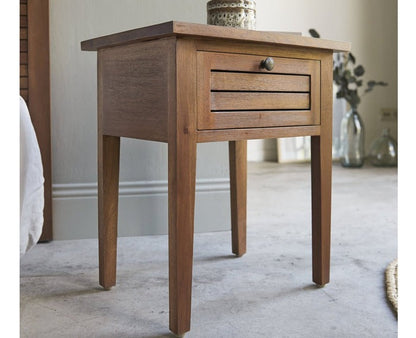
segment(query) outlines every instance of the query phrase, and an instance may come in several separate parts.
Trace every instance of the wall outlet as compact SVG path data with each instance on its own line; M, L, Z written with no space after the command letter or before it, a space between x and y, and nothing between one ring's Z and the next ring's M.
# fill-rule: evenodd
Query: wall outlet
M380 114L380 120L383 121L395 121L397 118L397 109L395 108L382 108Z

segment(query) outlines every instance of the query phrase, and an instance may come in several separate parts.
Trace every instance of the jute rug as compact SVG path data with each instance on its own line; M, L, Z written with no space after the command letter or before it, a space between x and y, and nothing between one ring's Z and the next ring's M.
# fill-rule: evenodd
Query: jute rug
M398 311L398 263L397 259L396 259L389 264L386 270L386 283L387 297L391 303L396 312Z

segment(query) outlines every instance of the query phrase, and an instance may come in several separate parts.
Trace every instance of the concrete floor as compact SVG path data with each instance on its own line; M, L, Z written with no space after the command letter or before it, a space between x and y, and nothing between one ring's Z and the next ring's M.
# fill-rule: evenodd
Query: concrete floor
M311 283L310 184L309 164L250 163L248 183L248 252L243 258L234 258L230 253L230 232L195 234L193 286L192 329L186 337L379 337L397 337L397 320L386 299L384 285L384 269L397 255L397 170L368 167L361 169L344 169L335 163L333 174L333 218L331 281L325 288L318 289ZM168 275L167 236L119 238L118 285L107 293L98 287L97 240L59 241L38 245L21 259L21 337L170 337L168 326Z

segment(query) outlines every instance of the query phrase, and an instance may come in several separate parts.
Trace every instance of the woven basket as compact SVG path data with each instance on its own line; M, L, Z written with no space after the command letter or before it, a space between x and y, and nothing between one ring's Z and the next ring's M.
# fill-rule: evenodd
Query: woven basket
M234 27L254 30L256 27L256 2L253 0L212 0L207 3L207 24Z

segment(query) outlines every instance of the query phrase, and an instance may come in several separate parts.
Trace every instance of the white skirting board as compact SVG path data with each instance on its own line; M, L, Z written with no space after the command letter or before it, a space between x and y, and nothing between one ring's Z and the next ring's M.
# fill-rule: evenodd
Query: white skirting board
M119 237L132 236L168 234L168 214L167 181L140 181L138 182L120 182L119 197L118 233ZM97 238L98 211L97 204L97 183L88 183L86 184L54 184L53 189L53 227L54 240L69 240L76 239ZM201 179L196 181L195 226L195 232L205 232L230 230L230 208L229 179Z

